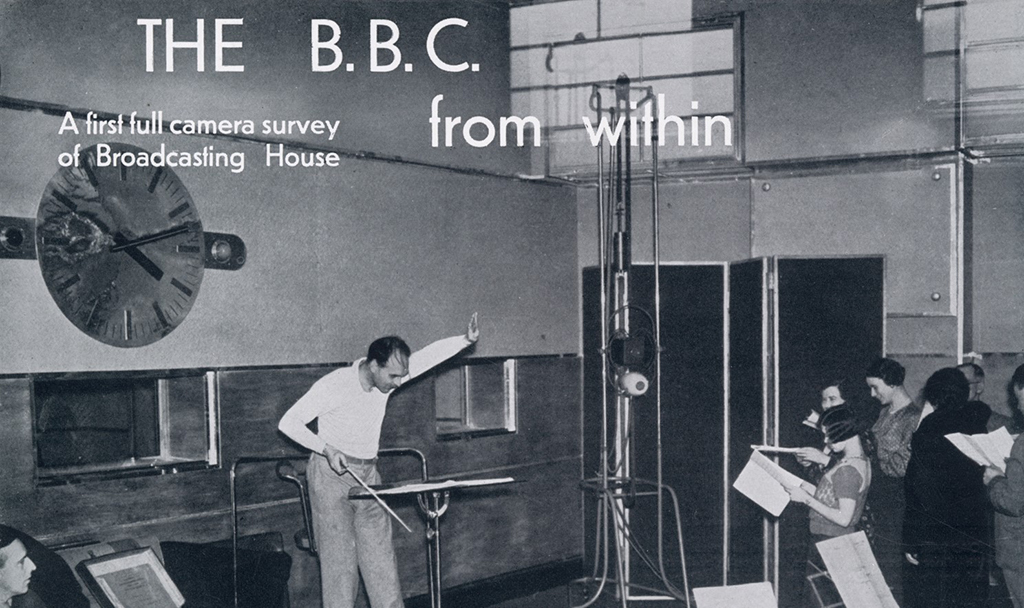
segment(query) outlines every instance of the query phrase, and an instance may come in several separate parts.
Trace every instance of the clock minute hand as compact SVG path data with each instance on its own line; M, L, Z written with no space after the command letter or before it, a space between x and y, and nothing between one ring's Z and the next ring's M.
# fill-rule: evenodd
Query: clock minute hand
M114 245L110 247L110 252L116 252L140 246L189 232L190 228L186 225L183 225L156 232L146 236L140 237L130 241L124 240L120 240Z
M131 244L123 234L116 232L113 236L116 245L110 249L111 252L118 251L123 251L144 269L151 277L157 281L161 280L164 274L163 270L147 256Z

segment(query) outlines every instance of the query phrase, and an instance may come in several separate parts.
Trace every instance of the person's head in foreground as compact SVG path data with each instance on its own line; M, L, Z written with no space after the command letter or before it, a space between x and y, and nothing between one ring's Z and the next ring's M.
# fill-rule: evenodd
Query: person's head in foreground
M12 598L27 593L32 574L36 567L29 557L22 541L16 538L9 528L0 528L0 606L10 606Z

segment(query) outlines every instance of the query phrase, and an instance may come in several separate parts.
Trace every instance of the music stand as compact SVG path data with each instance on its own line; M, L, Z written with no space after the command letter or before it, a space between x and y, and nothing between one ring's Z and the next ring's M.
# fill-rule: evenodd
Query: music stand
M438 482L424 482L401 485L374 486L373 490L380 496L402 496L415 495L420 510L427 517L426 532L431 608L441 608L440 524L440 518L446 511L449 505L451 491L466 488L511 483L515 481L512 477L501 478L458 480L449 480ZM350 498L373 499L363 488L356 487L350 490Z

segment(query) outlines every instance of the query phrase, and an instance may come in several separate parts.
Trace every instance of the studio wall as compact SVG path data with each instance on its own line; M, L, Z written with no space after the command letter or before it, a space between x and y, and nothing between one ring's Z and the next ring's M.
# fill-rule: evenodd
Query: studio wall
M96 370L292 364L351 361L378 335L398 332L415 347L462 330L471 313L479 310L484 336L476 355L564 354L577 350L575 198L573 188L510 178L527 152L511 148L431 147L428 118L433 95L444 94L452 112L496 117L508 111L508 13L488 4L377 3L340 2L309 8L263 4L240 7L228 2L198 7L188 3L146 4L13 2L0 9L0 61L5 109L0 109L0 215L33 218L48 181L57 170L57 154L102 141L123 141L148 149L210 150L245 154L245 170L187 166L176 171L193 198L206 230L237 234L249 249L245 266L236 272L207 271L193 310L180 327L155 345L129 350L112 348L86 337L61 315L45 288L35 260L2 260L1 331L11 356L0 363L0 374ZM262 119L337 120L341 125L335 141L313 135L235 137L87 135L85 120L76 121L81 134L60 132L66 110L117 113L163 111L166 119L254 119L258 131ZM145 29L134 22L140 18L175 18L177 39L194 40L197 19L206 18L206 40L212 45L214 18L244 17L244 25L226 28L225 38L243 40L243 48L225 50L225 62L246 65L242 73L213 72L213 48L208 49L205 72L197 72L193 50L177 50L174 73L163 72L163 52L157 52L156 71L145 72ZM339 23L346 60L358 66L354 72L310 72L310 19L333 19ZM369 22L387 18L402 28L403 60L415 65L414 72L369 73ZM293 150L341 151L339 166L315 168L266 166L267 143L284 142ZM456 56L481 63L480 72L446 73L427 61L424 41L431 26L453 15L467 20L467 28L450 27L437 37L437 53L454 63Z

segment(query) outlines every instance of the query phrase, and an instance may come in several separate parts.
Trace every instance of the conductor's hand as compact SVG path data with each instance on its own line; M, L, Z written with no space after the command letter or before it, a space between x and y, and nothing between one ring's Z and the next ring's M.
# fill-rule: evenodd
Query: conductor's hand
M830 460L829 456L819 449L807 447L808 448L800 448L794 455L796 459L801 465L808 466L815 463L823 465L827 465Z
M476 343L479 338L478 317L478 313L474 312L468 324L467 331L465 337L471 343Z
M333 471L339 475L343 474L347 469L347 462L343 453L339 450L327 445L324 450L324 455L327 459L330 467Z

